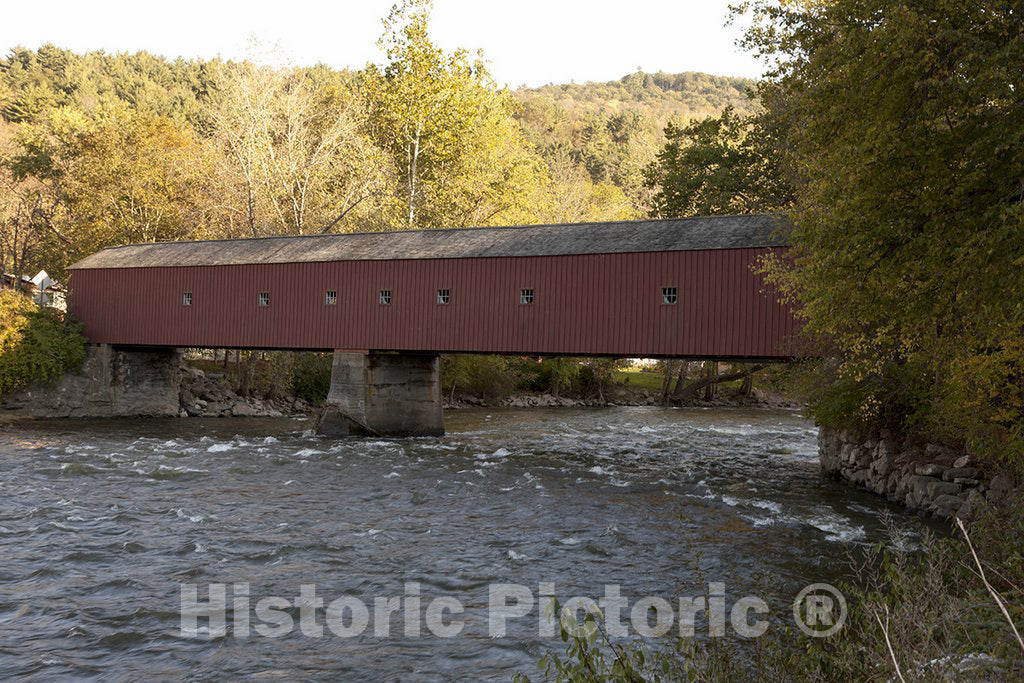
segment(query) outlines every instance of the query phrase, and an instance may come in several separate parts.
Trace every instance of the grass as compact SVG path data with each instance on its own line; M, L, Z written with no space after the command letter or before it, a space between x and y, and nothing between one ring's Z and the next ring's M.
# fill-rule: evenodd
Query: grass
M635 388L651 390L660 392L662 387L663 375L657 372L644 372L640 368L633 367L620 370L615 372L615 381L631 388Z

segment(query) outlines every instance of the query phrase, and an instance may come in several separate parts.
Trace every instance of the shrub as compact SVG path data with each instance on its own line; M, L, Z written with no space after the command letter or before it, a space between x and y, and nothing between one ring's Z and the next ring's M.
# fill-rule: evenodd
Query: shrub
M851 563L851 581L840 586L848 604L848 620L842 629L827 638L811 639L777 623L752 643L721 638L665 640L660 648L649 642L614 643L600 626L600 615L586 617L598 628L577 629L572 621L561 624L565 656L550 652L539 660L544 679L559 681L795 681L879 681L1020 680L1024 672L1024 644L1015 631L1024 620L1024 563L1019 540L1024 532L1024 517L1019 513L1024 500L1010 500L999 513L989 508L970 531L970 544L965 534L941 539L926 537L921 548L912 551L894 530L888 546L878 545ZM516 680L530 680L521 673Z
M441 356L441 376L442 390L451 397L457 392L466 395L471 395L490 400L506 396L510 392L518 385L518 378L515 368L516 360L501 356L462 354Z
M86 358L86 339L81 335L81 325L65 319L61 312L51 308L39 308L30 299L15 291L8 290L0 292L0 398L32 384L51 384L59 380L67 371L79 368Z
M295 353L294 358L294 363L292 367L291 387L296 398L300 398L312 404L320 404L326 399L330 389L333 357L331 353Z

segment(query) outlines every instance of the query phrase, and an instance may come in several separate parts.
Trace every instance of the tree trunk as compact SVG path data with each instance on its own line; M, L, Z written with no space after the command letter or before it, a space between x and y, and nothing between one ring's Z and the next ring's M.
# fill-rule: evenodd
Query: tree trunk
M748 372L744 378L743 383L740 389L740 394L745 397L749 397L752 393L753 383L753 373Z
M761 364L746 368L721 375L715 374L714 375L708 374L692 383L684 389L680 396L683 399L691 398L697 395L698 392L710 385L736 380L752 374L763 369L768 366Z
M247 354L241 373L239 380L238 394L241 396L248 396L251 391L257 362L259 354L250 350Z
M680 366L672 396L672 400L678 400L685 386L689 368L689 361L680 361Z
M704 401L712 401L716 392L718 381L718 365L717 361L708 361L705 366L706 376L710 381L704 386Z
M660 403L665 406L669 400L672 379L674 374L675 366L675 360L667 360L665 368Z

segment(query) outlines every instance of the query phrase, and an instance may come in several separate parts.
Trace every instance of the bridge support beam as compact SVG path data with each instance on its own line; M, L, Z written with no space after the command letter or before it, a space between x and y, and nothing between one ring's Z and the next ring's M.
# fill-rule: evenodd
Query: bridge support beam
M335 351L333 360L331 387L317 426L317 433L328 436L368 435L391 436L440 436L444 433L438 354L374 353Z

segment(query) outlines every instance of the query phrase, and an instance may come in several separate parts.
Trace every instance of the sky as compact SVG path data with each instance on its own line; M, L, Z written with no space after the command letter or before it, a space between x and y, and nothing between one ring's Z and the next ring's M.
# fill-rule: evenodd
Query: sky
M513 87L555 83L615 80L640 68L649 72L701 71L719 75L758 77L763 69L757 61L734 45L741 29L725 26L730 0L617 0L435 0L432 27L433 40L446 49L482 49L497 82ZM306 65L322 62L337 68L360 68L367 63L384 61L376 43L383 30L381 22L395 0L328 1L290 0L234 2L182 0L159 2L108 0L51 0L47 2L14 2L5 7L0 32L0 51L19 45L34 48L48 42L79 52L100 49L110 52L145 50L168 57L243 58Z

